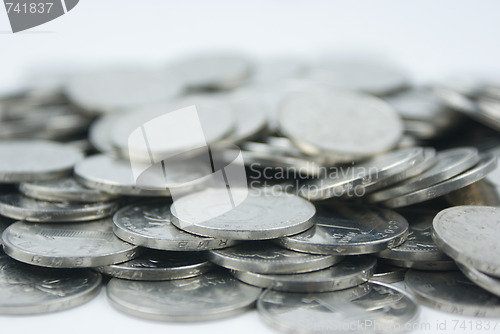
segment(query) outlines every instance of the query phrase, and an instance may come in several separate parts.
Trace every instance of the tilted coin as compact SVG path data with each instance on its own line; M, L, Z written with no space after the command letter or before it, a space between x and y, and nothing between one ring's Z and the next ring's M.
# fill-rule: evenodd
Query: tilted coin
M293 141L300 150L309 155L323 155L337 161L348 161L367 157L384 152L394 147L401 136L403 130L402 123L395 111L383 101L372 96L348 92L339 92L328 90L313 90L289 95L280 105L279 124L280 131ZM332 131L332 124L338 124L334 131Z
M387 249L377 253L377 257L390 260L399 261L398 264L407 267L424 270L443 270L443 261L450 263L451 269L455 269L454 261L440 250L432 238L432 221L437 213L435 210L413 209L407 209L399 212L409 221L409 233L406 241L399 246Z
M236 241L226 239L203 237L184 232L173 225L171 221L170 205L170 201L156 201L134 204L124 207L115 213L113 217L114 227L114 232L119 238L132 244L149 248L161 250L178 251L198 251L228 247L236 244Z
M376 264L376 259L371 257L347 257L339 263L331 267L322 270L304 273L290 274L265 274L242 271L232 271L234 276L245 283L263 288L269 288L274 290L296 292L316 292L335 291L350 288L368 281L372 276L374 272Z
M111 142L110 134L113 127L122 116L119 112L118 114L110 114L102 115L93 122L90 126L88 132L88 138L93 147L102 153L105 153L109 155L115 154L115 149Z
M232 89L242 84L248 78L251 73L252 65L248 59L240 54L227 52L229 53L216 53L201 55L194 55L180 59L171 63L166 69L169 76L183 84L187 89L192 90Z
M403 260L399 260L384 258L379 258L378 261L385 264L403 268L409 268L417 270L433 271L440 272L448 271L457 270L457 266L455 261L453 259L433 261L425 261Z
M35 222L59 222L86 221L98 219L112 215L118 208L118 202L75 203L71 202L53 202L38 200L24 196L18 193L11 193L0 196L0 214L14 219L25 220Z
M208 257L214 263L226 268L242 271L247 271L259 273L289 274L314 271L323 269L331 266L341 261L343 257L330 255L315 255L288 250L273 244L268 241L262 241L260 242L247 242L231 247L220 250L214 250L210 251Z
M479 154L475 148L467 148L456 148L442 151L437 153L437 163L429 169L418 175L392 187L370 195L369 200L376 202L383 201L425 188L446 180L463 172L477 164L479 160Z
M4 256L0 260L0 314L16 315L23 314L35 314L59 311L71 308L86 303L100 292L101 275L92 271L83 269L75 270L70 270L39 268L21 263Z
M437 214L433 221L433 238L439 248L456 261L475 268L481 271L500 278L500 259L498 256L500 249L498 242L500 235L500 208L493 207L471 206L459 206L449 208L442 211Z
M59 143L38 140L8 141L0 141L0 183L10 183L28 181L33 181L54 179L70 175L74 165L83 158L82 152L70 146Z
M118 263L130 260L138 256L139 252L138 248L117 238L113 233L113 224L110 218L92 222L59 224L41 224L21 222L17 222L9 226L3 233L4 250L7 255L19 261L43 267L72 268L93 267Z
M481 317L498 317L500 314L500 298L484 290L473 283L459 271L435 272L409 270L405 277L405 284L416 296L421 303L427 306L446 312L468 316Z
M152 282L148 281L132 281L113 278L107 285L107 296L112 305L119 310L134 316L156 320L181 322L202 321L228 317L243 312L253 306L261 291L260 289L247 285L230 276L227 272L215 271L188 279Z
M249 192L246 196L245 189L231 189L232 197L245 198L239 205L229 206L224 213L220 213L219 209L227 204L228 193L227 189L208 189L179 198L171 207L172 223L179 228L187 232L205 236L242 240L258 240L271 239L299 233L311 227L313 223L311 219L316 210L310 202L297 196L283 193L273 194L262 192Z
M431 186L381 202L382 205L393 208L403 207L422 202L445 195L453 191L464 187L484 178L489 173L496 168L497 164L496 157L484 154L480 156L480 161L472 168L460 174L449 179Z
M398 282L403 281L406 273L407 269L405 268L389 265L382 263L378 262L374 273L372 277L369 281L372 282L385 283L389 284Z
M116 195L114 195L85 187L79 183L74 178L70 177L61 179L47 181L27 182L21 183L19 186L19 191L25 195L36 199L50 201L61 201L84 202L94 202L109 201L116 198Z
M425 150L420 147L414 148L404 149L382 154L365 162L344 167L340 166L334 169L329 175L308 181L301 185L299 195L310 200L317 200L326 199L334 197L353 197L357 194L358 188L360 191L359 196L363 196L366 191L364 184L374 184L388 178L396 176L399 178L400 174L425 160Z
M136 258L126 262L97 267L95 269L104 274L121 279L153 281L159 281L188 278L200 275L214 268L205 258L202 254L194 253L155 251L149 250L143 252Z
M262 293L257 302L257 306L261 319L270 326L286 333L375 333L402 333L413 326L419 313L419 306L414 298L406 292L393 286L377 283L367 283L356 287L339 291L323 293L303 293L283 292L268 290Z
M249 94L248 96L240 95L232 99L231 102L234 111L236 124L235 129L229 136L228 140L232 142L240 142L261 137L266 132L268 123L268 106L260 97Z
M378 208L347 204L341 206L325 205L318 207L313 220L314 224L312 228L299 234L283 237L276 241L282 246L294 250L308 253L346 255L370 254L388 248L396 247L405 241L408 234L408 223L404 217L393 211Z
M445 199L453 206L471 205L490 206L500 206L500 187L487 182L485 178L467 186L463 188L456 190L445 195Z
M457 263L457 266L464 275L474 283L487 291L488 291L495 295L500 297L500 278L494 277L487 274L481 272L473 267L469 266L459 263Z

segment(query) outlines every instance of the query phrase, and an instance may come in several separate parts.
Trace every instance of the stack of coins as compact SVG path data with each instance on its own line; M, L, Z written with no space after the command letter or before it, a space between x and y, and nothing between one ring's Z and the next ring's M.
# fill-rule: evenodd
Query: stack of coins
M263 321L279 331L313 333L352 329L369 319L378 332L402 333L417 321L420 304L463 315L500 317L500 251L497 240L500 233L500 181L496 158L500 151L499 129L500 85L477 78L413 88L407 73L397 66L372 60L331 58L312 63L292 58L257 61L239 53L209 53L183 58L159 68L146 67L103 69L72 74L57 86L32 88L0 98L0 239L4 253L0 254L0 314L31 314L63 310L85 303L98 293L105 275L108 300L117 310L138 317L167 321L200 321L227 317L256 307ZM169 124L169 140L157 140L142 151L131 139L139 129L144 135L163 115L188 109L195 105L203 138L211 154L207 164L178 153L192 149L183 127ZM135 163L154 165L156 154L177 155L177 160L158 178L146 185L139 182ZM206 179L220 171L226 186L218 189ZM246 186L234 187L235 170L246 177ZM221 211L222 204L229 198L232 206ZM178 181L166 186L163 178Z

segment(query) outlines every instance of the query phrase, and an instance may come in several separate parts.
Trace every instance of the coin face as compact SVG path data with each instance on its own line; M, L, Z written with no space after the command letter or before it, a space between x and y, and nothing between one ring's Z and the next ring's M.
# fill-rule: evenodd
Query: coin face
M17 222L11 225L3 233L4 250L7 255L19 261L43 267L72 268L93 267L123 262L137 257L139 253L137 247L118 239L113 233L113 225L111 219L104 219L86 223L48 224L41 224L21 222Z
M396 247L405 241L408 234L408 223L405 218L395 212L374 207L346 204L337 206L325 205L318 207L316 214L313 218L314 224L312 228L299 234L280 238L278 242L281 246L298 251L319 254L354 255L373 253L388 248Z
M352 331L344 329L353 329L352 332L375 333L379 332L381 328L388 328L387 332L394 333L405 332L404 328L408 326L416 320L419 312L419 307L414 298L404 291L393 286L376 283L368 283L345 290L323 293L296 293L267 290L259 297L257 308L263 321L273 328L286 333L336 333L340 332L347 333ZM372 325L360 327L360 324L377 324L377 330Z
M331 267L322 270L310 272L293 274L265 274L243 271L232 271L233 275L245 283L263 288L269 288L274 290L296 292L316 292L335 291L350 288L368 281L372 276L374 272L376 264L376 259L369 257L347 257L339 263Z
M189 279L153 282L147 281L136 281L122 280L114 278L107 284L107 296L112 305L121 311L134 316L156 320L181 322L186 321L203 321L227 317L245 311L253 305L262 290L245 284L232 277L227 272L215 271Z
M136 258L126 262L97 267L96 270L104 274L114 277L122 279L153 281L159 281L177 279L183 279L198 276L213 269L213 266L206 260L204 255L197 253L156 251L148 250L143 252Z
M70 271L42 268L31 266L13 260L3 255L0 259L0 314L16 315L21 314L35 314L59 311L78 306L90 300L100 291L101 275L92 271L83 269Z
M490 293L476 285L463 275L460 271L438 272L429 272L425 271L409 270L405 277L405 284L416 296L420 302L430 307L446 312L468 316L481 317L498 317L500 313L500 298Z
M99 219L110 215L115 212L118 207L118 202L75 203L71 202L51 202L33 199L22 195L18 193L10 193L0 196L0 212L1 214L14 219L18 219L36 222L56 222L85 221Z
M280 105L279 124L280 131L292 140L297 147L307 154L331 156L338 159L344 157L344 161L371 156L388 150L394 147L402 134L403 128L402 123L395 111L384 102L372 96L354 93L323 90L313 90L289 95ZM332 124L337 124L336 131L332 131Z
M342 260L342 257L330 255L316 255L291 251L275 245L267 241L259 242L248 242L224 249L220 250L213 250L209 252L209 259L213 262L225 268L243 271L248 271L260 273L270 273L289 274L319 270L329 267Z
M8 141L0 141L0 183L10 183L28 181L33 181L54 179L66 176L70 174L75 164L83 158L82 152L70 146L58 143L38 140L28 140L16 141L10 140Z
M156 201L134 204L125 207L116 212L113 218L115 234L123 240L136 245L160 250L181 251L198 251L223 248L236 244L236 241L226 239L203 237L184 232L176 227L172 224L170 209L170 201Z
M236 194L238 198L245 198L240 204L220 215L219 209L227 200L228 192L224 189L209 189L185 196L177 200L171 207L172 223L176 226L190 233L206 236L239 240L259 240L270 239L302 232L313 225L311 219L315 212L314 206L309 202L297 196L283 193L277 194L270 194L263 192L249 192L246 199L242 189L231 189L231 194Z
M438 247L455 260L466 265L495 276L500 277L500 260L497 255L499 251L498 238L500 231L500 208L475 206L460 206L446 209L438 213L434 219L433 224L433 237Z

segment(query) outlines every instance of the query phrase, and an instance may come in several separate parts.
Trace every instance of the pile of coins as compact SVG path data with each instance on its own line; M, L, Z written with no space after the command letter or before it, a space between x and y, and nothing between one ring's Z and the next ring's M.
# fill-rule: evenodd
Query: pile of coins
M99 69L53 78L50 85L27 85L26 90L0 98L0 230L4 254L0 254L0 314L32 314L64 310L85 303L99 292L104 277L109 302L118 310L138 317L167 321L199 321L227 317L256 307L263 321L280 331L311 333L351 329L368 320L373 327L365 331L402 333L418 320L419 304L462 315L500 317L500 175L496 160L500 150L500 84L475 76L414 88L406 72L389 63L364 59L330 57L311 64L292 58L255 61L244 55L225 53L185 57L162 67ZM179 124L154 124L173 111L186 115L195 106L202 135L211 155L208 163L192 157L191 134ZM170 167L146 186L139 179L133 164L158 165ZM224 175L225 187L217 188L206 182L208 175ZM233 186L236 174L229 173L229 164L244 175L244 185ZM166 163L157 156L191 153ZM139 133L148 145L146 150L131 139ZM149 131L165 132L168 140L157 140ZM218 211L229 195L232 206L223 212ZM393 284L404 280L407 291Z

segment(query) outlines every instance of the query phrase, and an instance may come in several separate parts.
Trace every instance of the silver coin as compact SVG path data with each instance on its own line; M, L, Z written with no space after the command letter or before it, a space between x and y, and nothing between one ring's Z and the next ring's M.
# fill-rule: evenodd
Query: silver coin
M134 281L122 280L114 278L107 284L107 293L108 299L115 308L133 316L156 320L181 322L204 321L228 317L245 311L252 307L262 290L245 284L232 277L227 273L219 270L188 279L152 282L146 281Z
M481 272L473 267L469 266L459 263L457 263L457 266L464 275L474 283L480 287L493 294L500 297L500 279Z
M500 109L500 103L498 99L493 99L485 97L482 97L477 100L477 107L480 112L478 113L483 121L483 124L485 124L491 128L498 130L500 129L500 119L499 115Z
M148 104L169 99L181 93L182 86L166 73L161 70L151 68L114 68L82 73L73 77L66 85L66 93L71 101L76 105L85 110L95 113L109 113L125 111Z
M212 265L200 253L186 253L176 252L154 251L149 250L144 252L138 257L132 260L126 262L97 267L95 269L102 273L116 278L143 281L159 281L188 278L200 275L213 269Z
M405 135L410 135L416 138L423 140L429 140L438 137L443 134L443 130L438 128L435 124L426 121L412 120L403 119L404 131Z
M344 58L336 56L335 57L323 60L310 69L306 76L310 80L327 84L338 88L368 93L376 95L386 95L403 89L411 84L407 74L401 69L386 62L376 61L371 58Z
M388 150L396 146L403 132L402 122L397 114L387 103L372 96L354 93L318 89L292 94L283 100L280 106L279 121L279 129L287 137L303 152L310 155L322 155L336 161L348 161L372 156ZM334 131L332 131L332 124L338 124Z
M304 273L290 274L265 274L242 271L232 271L234 276L245 283L263 288L269 288L273 290L295 292L320 292L335 291L350 288L366 282L371 278L374 272L376 264L376 259L371 257L347 257L339 263L331 267L322 270Z
M310 200L320 200L335 197L342 197L346 196L351 197L364 195L366 190L363 186L365 184L372 184L372 190L376 182L399 175L405 171L424 161L425 157L423 148L417 147L390 152L380 155L365 162L345 167L340 166L327 176L311 180L303 184L299 190L299 195ZM357 190L360 190L359 195Z
M268 290L262 293L257 302L257 306L261 319L270 326L282 332L289 333L389 333L393 334L405 332L414 325L419 313L419 306L414 298L406 292L393 286L377 283L368 283L349 289L325 293L297 293Z
M487 182L487 178L486 178L463 188L456 190L445 195L445 199L454 206L470 205L491 206L500 206L500 187Z
M21 263L4 256L0 258L0 314L16 315L25 314L39 314L64 310L78 306L87 302L100 292L101 275L92 271L83 269L70 271L53 269L39 268Z
M260 61L256 63L253 69L252 74L249 80L249 85L265 85L274 82L280 81L284 79L295 77L306 71L306 67L304 61L300 59L288 57L280 57Z
M275 194L270 194L263 192L248 192L248 196L245 197L245 189L231 189L232 198L245 198L241 203L222 214L212 215L213 211L227 203L228 193L226 189L208 189L179 198L171 207L172 221L174 225L187 232L204 236L242 240L258 240L271 239L299 233L311 227L313 223L311 219L316 210L311 203L297 196L283 193Z
M66 176L70 174L75 164L83 158L83 154L78 150L72 147L59 143L36 140L26 140L24 141L0 141L0 183L7 183L44 180L54 179Z
M377 253L377 257L397 261L404 261L399 264L407 264L412 268L424 268L431 271L435 263L436 269L443 269L440 265L443 261L449 262L453 264L453 260L443 253L437 246L432 238L432 222L437 212L434 210L428 210L420 209L408 209L400 212L409 221L409 233L407 239L399 246L387 249ZM456 267L453 265L452 270Z
M79 203L69 202L52 202L30 198L17 193L10 193L0 196L0 214L13 219L24 220L32 222L59 222L88 221L103 218L112 215L118 208L118 202L112 202Z
M415 269L416 270L432 271L441 272L448 271L457 270L456 262L451 259L447 260L437 261L425 261L403 260L399 260L383 258L379 258L379 262L386 264L403 268Z
M229 136L228 140L236 143L261 137L267 130L268 126L268 114L269 116L268 105L260 97L256 95L249 94L246 96L239 95L231 100L231 103L233 107L236 125L234 131Z
M500 234L500 208L493 207L471 206L460 206L446 209L438 213L434 219L433 224L433 238L440 249L456 261L475 268L481 271L495 276L500 277L500 264L498 239Z
M170 77L183 84L189 90L198 90L232 89L242 84L251 75L252 64L245 56L234 53L211 53L213 54L196 55L185 57L174 62L167 66L166 71Z
M480 160L474 167L460 174L449 179L431 186L409 193L381 202L382 205L393 208L403 207L422 202L445 195L453 191L464 187L484 178L489 173L495 169L497 165L496 157L489 155L481 155Z
M118 263L133 259L139 255L138 248L117 238L113 233L113 224L110 218L92 222L60 224L37 224L22 222L17 222L9 226L3 233L4 250L7 255L19 261L43 267L72 268L93 267Z
M29 198L17 193L11 193L0 196L0 214L13 219L26 220L32 222L60 222L83 221L88 221L103 218L112 215L118 208L118 202L75 203L71 202L51 202Z
M405 218L393 211L372 207L348 204L340 206L326 205L317 208L316 214L313 218L314 226L310 229L299 234L280 238L276 241L282 246L297 251L320 254L353 255L374 253L381 250L398 246L405 241L408 234L408 223Z
M210 261L223 267L230 269L260 273L275 274L289 274L316 271L329 267L341 261L343 257L330 255L316 255L292 251L279 247L267 241L260 242L247 242L228 248L221 250L214 250L210 251L208 257Z
M1 235L2 237L3 232L13 221L7 218L0 215L0 247L3 244ZM0 253L1 255L1 251Z
M398 184L392 187L370 195L369 200L373 202L383 201L425 188L446 180L463 172L477 164L479 160L479 156L478 151L474 148L467 148L457 148L441 151L437 153L437 163L429 169L421 174L406 180L402 184Z
M77 182L73 177L54 180L33 182L24 182L19 185L19 191L26 196L41 200L52 201L92 202L110 201L116 198L118 196L85 187Z
M173 251L198 251L228 247L236 244L236 241L225 239L203 237L185 232L177 228L171 223L170 202L165 201L165 203L154 201L129 205L117 211L113 217L114 226L114 233L123 240L133 244L153 249Z
M369 281L372 282L385 283L389 284L398 282L403 281L406 273L407 269L405 268L389 265L382 263L378 262L376 268L375 273Z
M122 113L116 114L110 114L102 115L93 122L90 126L88 132L88 137L90 142L95 149L102 153L107 153L105 154L111 155L115 153L115 149L112 144L110 136L113 127L122 116Z
M446 312L468 316L481 317L500 317L500 298L484 290L473 283L459 271L435 272L409 270L405 277L405 284L416 296L419 301L424 305Z

